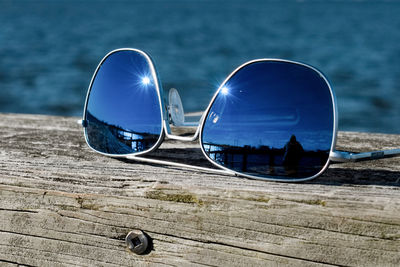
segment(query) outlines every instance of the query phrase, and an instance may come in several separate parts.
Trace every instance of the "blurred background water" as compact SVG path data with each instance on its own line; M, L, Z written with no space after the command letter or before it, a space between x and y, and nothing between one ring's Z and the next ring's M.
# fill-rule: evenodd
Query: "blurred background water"
M169 0L159 1L50 1L0 1L0 112L32 113L81 116L87 89L92 75L98 63L108 51L122 47L130 47L142 49L151 55L157 67L165 91L172 87L178 88L186 111L197 111L206 108L219 83L239 65L249 60L259 58L282 58L304 62L313 65L326 74L336 93L339 111L339 129L400 134L400 1L335 1L331 0L319 1L254 1L250 0L188 1Z

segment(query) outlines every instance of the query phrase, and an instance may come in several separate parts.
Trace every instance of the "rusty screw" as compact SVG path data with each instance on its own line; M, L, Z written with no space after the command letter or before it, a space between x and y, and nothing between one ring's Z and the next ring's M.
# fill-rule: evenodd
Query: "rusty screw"
M145 234L140 230L134 230L130 232L129 232L125 239L125 241L129 249L136 254L140 255L144 253L146 250L148 246L148 240Z

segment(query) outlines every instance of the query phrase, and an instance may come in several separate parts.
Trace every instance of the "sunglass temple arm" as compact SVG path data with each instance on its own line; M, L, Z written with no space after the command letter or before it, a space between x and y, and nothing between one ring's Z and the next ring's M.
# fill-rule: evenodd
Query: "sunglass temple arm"
M336 162L352 162L368 160L373 160L385 158L395 157L400 156L400 149L393 149L389 150L375 151L356 153L343 151L333 151L331 152L329 157L331 161Z
M236 175L236 173L232 171L227 170L217 169L210 168L197 166L173 162L160 160L141 157L133 155L128 155L130 156L126 156L126 158L132 160L140 162L150 163L162 165L167 165L175 167L193 169L191 170L196 170L203 171L211 173L229 175Z

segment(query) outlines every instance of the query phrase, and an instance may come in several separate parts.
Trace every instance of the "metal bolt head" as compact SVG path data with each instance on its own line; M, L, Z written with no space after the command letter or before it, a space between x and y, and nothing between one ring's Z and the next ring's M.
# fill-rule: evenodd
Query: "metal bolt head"
M148 247L148 240L145 234L140 230L133 230L126 235L125 241L129 249L136 254L140 255L144 253Z

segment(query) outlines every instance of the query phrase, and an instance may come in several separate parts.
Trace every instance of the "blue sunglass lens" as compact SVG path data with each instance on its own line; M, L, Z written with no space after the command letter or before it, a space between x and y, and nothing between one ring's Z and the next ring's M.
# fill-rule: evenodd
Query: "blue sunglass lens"
M334 109L331 91L325 79L316 71L304 65L289 62L269 60L251 63L237 71L224 85L219 91L211 106L204 123L201 138L203 149L209 158L220 165L241 173L259 177L274 178L296 179L309 178L321 172L327 164L333 140L334 122Z
M152 69L150 59L141 52L130 50L122 50L110 54L102 63L99 67L91 86L85 114L85 120L87 121L86 134L88 143L91 147L100 152L113 155L130 154L146 151L151 149L157 144L162 132L162 121L160 104L155 81L156 77Z

